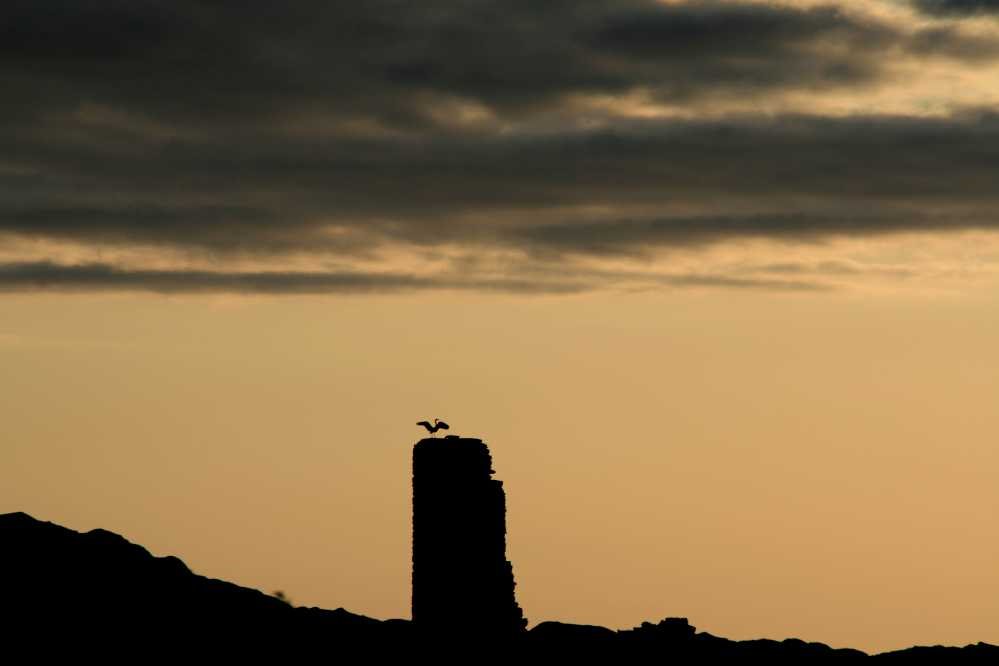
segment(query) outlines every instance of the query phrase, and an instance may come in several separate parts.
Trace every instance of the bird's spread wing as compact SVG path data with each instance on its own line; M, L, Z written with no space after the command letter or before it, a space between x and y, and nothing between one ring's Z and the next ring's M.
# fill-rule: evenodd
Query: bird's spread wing
M440 421L437 422L437 427L440 428L445 429L449 429L449 425L447 423Z
M431 424L427 421L421 421L416 423L417 426L431 427Z

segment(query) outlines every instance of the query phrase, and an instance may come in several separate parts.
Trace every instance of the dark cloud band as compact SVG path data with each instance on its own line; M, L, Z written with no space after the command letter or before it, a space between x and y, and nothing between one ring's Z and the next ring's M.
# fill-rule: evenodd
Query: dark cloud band
M910 230L944 231L997 226L999 197L992 176L999 167L999 123L995 115L985 113L945 119L882 117L835 119L811 116L641 123L600 130L513 136L452 137L432 134L417 141L378 140L313 142L265 140L219 152L213 144L194 141L156 147L160 159L64 146L58 154L34 155L27 149L17 157L47 177L10 192L0 206L0 230L31 237L106 243L161 244L225 251L273 253L311 249L343 254L368 253L389 242L429 247L450 243L584 248L649 243L660 245L715 242L738 237L812 238L823 235L859 235ZM676 210L705 210L694 217ZM564 211L605 210L602 214Z
M148 270L123 268L104 263L62 265L50 262L29 262L25 263L0 263L0 291L133 291L163 293L295 294L307 295L412 292L419 291L470 291L521 294L571 294L618 286L665 286L679 288L713 287L791 291L825 290L829 288L821 283L799 280L722 276L706 274L657 275L582 273L557 279L480 278L456 275L421 276L393 273L331 272L224 272L193 270Z
M237 3L184 0L106 0L97 4L65 0L9 0L0 7L0 71L5 85L4 119L21 121L83 102L98 104L158 123L162 129L194 132L262 129L265 123L309 116L350 125L364 120L407 132L447 123L434 109L447 99L474 101L509 119L560 108L571 95L616 94L640 88L672 101L851 85L872 81L891 71L891 61L902 55L995 58L996 44L947 29L936 29L932 41L907 29L829 5L809 8L751 2L703 0L667 5L651 0L527 0L322 2L317 0L246 7ZM962 7L952 0L939 7Z
M400 247L418 257L498 253L531 259L638 254L752 238L798 241L910 231L988 230L998 226L999 119L987 110L948 117L779 115L712 116L712 120L634 120L597 102L634 96L694 118L714 101L777 99L788 92L854 89L891 79L897 60L980 64L999 57L999 47L952 21L919 28L830 5L804 8L784 4L711 0L665 4L651 0L453 0L275 3L250 9L235 2L12 0L0 5L0 70L5 102L0 108L0 243L9 238L193 252L196 264L217 258L220 272L182 273L25 263L6 277L9 284L27 284L34 265L39 285L137 285L156 290L338 291L445 288L452 276L281 273L289 253L314 254L312 265L352 266ZM578 283L517 282L512 273L505 278L458 281L452 287L510 290L591 288L592 272ZM276 271L258 275L225 270L233 255L253 254Z
M931 14L955 16L963 16L987 13L999 13L999 0L913 0L914 4L923 11Z
M595 255L617 255L642 254L652 249L704 245L735 239L758 238L806 242L835 237L845 237L906 232L942 232L990 229L999 228L999 221L989 218L921 215L917 212L885 212L880 215L843 211L838 214L778 213L741 216L706 216L559 224L528 227L513 233L513 242L543 252Z

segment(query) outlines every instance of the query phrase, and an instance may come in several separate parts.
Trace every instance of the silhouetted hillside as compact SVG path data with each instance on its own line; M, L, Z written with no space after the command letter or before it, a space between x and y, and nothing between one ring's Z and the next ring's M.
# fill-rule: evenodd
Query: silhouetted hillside
M210 643L235 647L266 646L316 644L332 641L377 642L388 634L407 630L399 621L386 623L338 609L296 608L263 592L195 574L177 557L157 557L120 536L102 529L81 533L19 513L0 514L0 612L11 635L44 629L60 641L69 638L101 643L142 642L170 645Z
M683 619L674 618L620 632L600 627L546 622L504 641L475 639L460 631L424 637L406 620L378 621L339 609L295 608L280 600L251 589L194 574L176 557L155 557L141 547L103 529L81 533L19 513L0 514L0 627L5 649L30 648L37 656L55 653L99 654L107 661L145 661L164 654L241 656L254 655L313 656L322 660L381 663L415 654L446 662L491 663L715 663L823 663L848 664L871 660L865 653L795 640L734 642L697 631ZM999 647L981 644L964 648L917 648L873 657L877 663L999 664Z

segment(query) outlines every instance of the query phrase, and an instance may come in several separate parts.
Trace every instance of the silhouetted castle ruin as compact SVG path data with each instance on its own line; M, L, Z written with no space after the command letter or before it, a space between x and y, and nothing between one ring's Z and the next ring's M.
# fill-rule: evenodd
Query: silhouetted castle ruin
M424 438L413 449L413 539L412 616L415 626L430 630L465 630L480 633L512 633L525 630L527 622L515 598L512 565L506 558L505 495L501 481L493 479L492 461L487 445L478 439L450 436L443 438Z

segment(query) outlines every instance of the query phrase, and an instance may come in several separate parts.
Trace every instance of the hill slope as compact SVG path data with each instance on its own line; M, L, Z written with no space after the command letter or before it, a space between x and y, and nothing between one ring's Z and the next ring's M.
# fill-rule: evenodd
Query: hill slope
M197 649L234 655L269 653L321 654L325 657L363 653L366 659L387 660L422 651L444 661L519 662L645 663L650 660L664 663L713 660L761 663L854 663L871 660L890 663L999 664L999 647L981 643L963 648L917 648L871 657L857 650L835 650L825 645L794 640L733 641L698 632L684 620L675 618L623 631L553 622L544 623L501 644L451 632L420 635L407 620L375 620L339 609L296 608L258 591L194 574L176 557L158 557L118 535L101 529L81 533L19 513L0 514L0 615L6 645L26 644L38 649L89 647L104 652L110 647L137 646L162 652Z

